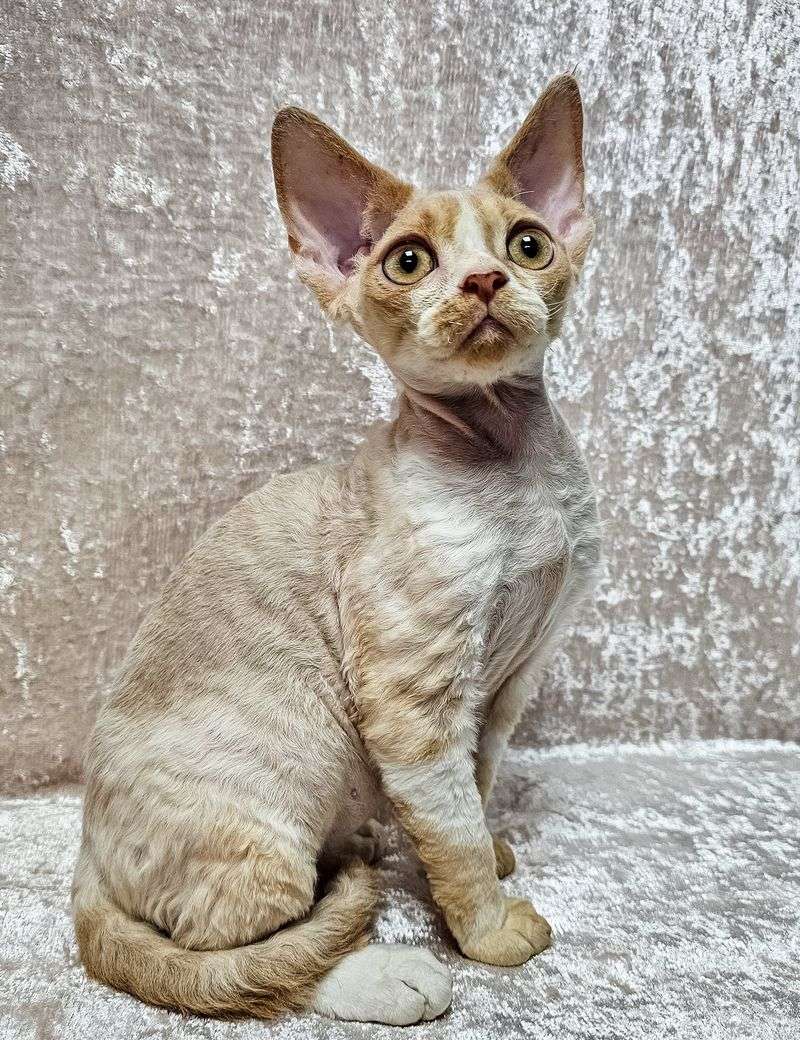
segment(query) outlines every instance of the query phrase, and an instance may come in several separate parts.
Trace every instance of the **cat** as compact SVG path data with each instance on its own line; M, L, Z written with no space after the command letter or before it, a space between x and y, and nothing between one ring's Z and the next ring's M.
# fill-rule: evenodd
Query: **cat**
M153 1004L208 1015L269 1017L306 1008L341 1019L407 1024L439 1016L451 1002L451 972L426 949L367 943L378 897L371 861L381 852L380 818L388 804L411 839L450 932L464 956L493 965L519 965L550 945L551 928L527 900L507 895L498 881L515 867L512 849L488 830L484 812L502 755L553 638L595 580L600 548L594 492L581 453L545 389L542 365L589 247L593 226L584 202L581 99L576 81L566 74L553 80L477 186L461 191L420 191L371 163L316 117L295 107L279 111L273 126L272 157L277 197L297 271L332 318L349 322L388 364L399 386L394 420L374 428L351 463L276 477L211 527L173 574L133 642L89 742L82 842L73 887L74 927L88 974Z

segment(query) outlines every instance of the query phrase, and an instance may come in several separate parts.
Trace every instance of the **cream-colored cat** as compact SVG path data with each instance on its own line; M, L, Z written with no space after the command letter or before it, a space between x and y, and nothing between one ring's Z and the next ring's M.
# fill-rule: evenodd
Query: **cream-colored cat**
M288 1009L312 1008L336 1017L402 1024L440 1015L450 1003L450 972L426 950L366 944L378 895L368 861L379 845L378 813L385 797L415 845L448 926L465 956L494 965L519 965L550 944L550 927L527 900L507 896L497 880L514 869L513 852L488 831L484 813L500 757L552 638L591 581L600 550L593 490L576 443L546 393L541 368L592 235L584 207L581 104L576 81L565 75L550 84L515 137L476 187L465 191L419 192L365 160L317 118L295 108L279 112L273 130L273 160L278 199L299 273L332 316L349 321L388 363L399 384L396 419L375 430L348 467L321 467L270 481L211 528L172 576L129 651L91 740L82 845L74 885L75 923L83 961L89 974L152 1003L205 1014L270 1016ZM320 876L332 877L318 902Z

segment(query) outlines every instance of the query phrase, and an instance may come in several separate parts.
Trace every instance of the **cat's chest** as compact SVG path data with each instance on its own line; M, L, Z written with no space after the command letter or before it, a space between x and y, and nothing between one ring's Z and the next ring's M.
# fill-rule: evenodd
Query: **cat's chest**
M587 498L580 488L542 468L518 474L485 475L473 480L450 473L432 470L409 482L407 504L409 522L422 564L432 575L451 613L459 611L475 666L491 678L505 673L537 637L563 592L574 583L582 554L582 537L577 504Z
M491 596L496 585L512 582L569 553L569 541L565 511L540 482L527 481L511 486L472 486L428 478L422 486L418 486L408 507L409 520L417 543L424 547L431 564L444 581L471 586L478 601Z

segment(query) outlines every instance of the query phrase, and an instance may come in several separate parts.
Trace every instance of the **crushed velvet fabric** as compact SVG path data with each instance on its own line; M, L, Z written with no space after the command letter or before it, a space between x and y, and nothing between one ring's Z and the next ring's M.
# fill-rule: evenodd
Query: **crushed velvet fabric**
M0 0L0 683L0 716L14 737L0 753L0 791L10 793L79 779L81 750L131 637L169 572L208 525L274 474L349 456L370 422L388 414L393 390L386 368L345 328L326 328L316 302L292 272L269 169L269 128L276 109L291 103L317 112L373 160L425 187L470 184L512 135L549 77L576 67L586 105L586 168L597 233L562 336L548 355L548 385L586 452L605 520L607 569L532 700L519 733L521 744L716 737L800 739L796 676L800 647L800 483L798 467L800 264L800 65L798 0L478 0L371 2L352 0Z
M653 1040L672 1037L696 1040L797 1040L800 1036L800 934L800 748L793 743L716 741L645 748L568 748L549 751L513 750L498 784L493 815L497 830L514 845L519 866L505 887L533 899L555 928L554 947L519 970L495 969L464 960L455 951L432 906L417 864L397 834L381 867L385 897L376 939L428 945L454 968L453 1008L440 1021L411 1029L414 1038L457 1037L461 1040L527 1037L566 1040ZM117 1040L220 1038L224 1040L386 1038L402 1035L390 1027L333 1023L314 1015L293 1016L269 1025L253 1021L222 1023L155 1010L88 980L79 965L68 909L70 879L80 828L80 790L74 789L0 802L0 1040Z

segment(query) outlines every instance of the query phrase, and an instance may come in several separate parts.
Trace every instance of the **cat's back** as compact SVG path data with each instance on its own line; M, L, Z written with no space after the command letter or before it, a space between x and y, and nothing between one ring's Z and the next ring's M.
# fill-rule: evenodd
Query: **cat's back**
M341 475L338 468L329 464L275 477L262 487L248 495L208 529L172 573L130 645L98 723L99 730L112 715L143 718L170 711L171 706L207 696L210 685L234 687L237 671L266 670L279 647L284 667L319 666L331 620L331 596L324 572L326 500L336 497Z

